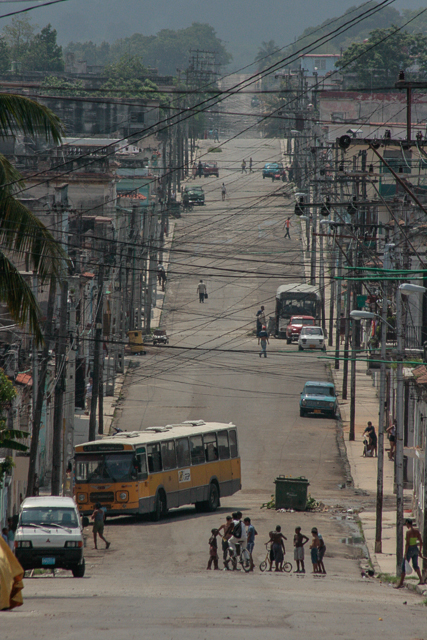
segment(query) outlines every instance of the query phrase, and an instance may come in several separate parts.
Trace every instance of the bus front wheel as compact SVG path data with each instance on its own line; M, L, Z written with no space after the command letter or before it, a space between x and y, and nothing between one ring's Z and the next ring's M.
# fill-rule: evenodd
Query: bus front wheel
M209 489L209 496L206 502L206 511L211 512L215 512L220 505L219 489L215 483L211 483Z

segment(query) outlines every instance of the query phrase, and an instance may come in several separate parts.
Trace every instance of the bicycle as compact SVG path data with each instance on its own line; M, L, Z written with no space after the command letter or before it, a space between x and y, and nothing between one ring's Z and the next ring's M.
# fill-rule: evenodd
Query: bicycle
M259 568L261 572L264 572L267 568L270 558L270 550L266 544L266 556L264 560L260 563ZM293 568L292 564L289 562L284 562L282 565L282 572L288 573L292 572L292 568Z
M241 547L241 545L237 543L236 546L236 555L231 555L231 550L229 547L229 558L225 562L228 568L228 563L231 559L233 570L237 570L237 563L240 564L244 572L248 573L251 569L250 555L247 549Z

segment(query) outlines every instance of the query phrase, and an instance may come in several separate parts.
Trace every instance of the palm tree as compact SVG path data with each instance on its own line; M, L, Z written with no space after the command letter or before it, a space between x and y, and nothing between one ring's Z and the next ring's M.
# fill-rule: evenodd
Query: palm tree
M279 46L275 43L274 39L267 42L263 41L260 46L257 54L255 58L255 62L258 63L258 71L261 72L262 71L281 59L280 50Z
M4 156L0 155L0 301L6 303L12 319L21 326L28 322L30 329L39 345L43 340L42 333L39 322L39 308L30 287L20 273L12 259L21 260L25 258L29 267L39 276L41 281L56 279L63 270L67 258L65 252L47 229L30 210L17 199L18 192L23 186L22 177ZM30 136L43 136L47 141L60 142L63 129L59 118L47 108L24 96L8 94L0 94L0 138L15 133L23 133Z

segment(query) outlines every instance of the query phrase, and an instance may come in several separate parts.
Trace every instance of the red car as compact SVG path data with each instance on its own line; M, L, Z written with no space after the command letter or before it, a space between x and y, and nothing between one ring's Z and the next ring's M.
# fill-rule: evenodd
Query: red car
M219 172L218 168L217 163L204 163L203 166L203 173L204 177L208 177L212 176L219 177Z
M301 332L302 326L315 326L316 322L315 318L311 316L292 316L286 328L286 336L287 344L291 344L292 340L297 341Z

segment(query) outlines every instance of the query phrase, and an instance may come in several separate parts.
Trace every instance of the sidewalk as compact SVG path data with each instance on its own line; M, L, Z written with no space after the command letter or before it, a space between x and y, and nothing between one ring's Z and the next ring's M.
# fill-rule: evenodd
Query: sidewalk
M367 369L367 363L361 360L356 363L356 398L355 441L349 441L350 400L350 362L348 377L347 400L342 400L343 361L340 361L340 370L335 369L333 360L324 360L329 364L332 376L340 399L339 403L344 444L355 491L360 494L369 496L371 504L376 499L377 485L377 458L363 457L363 434L368 421L372 422L378 431L379 398L374 376ZM394 506L396 499L394 492L394 464L388 458L389 443L385 436L384 443L383 506L382 529L382 554L375 554L375 537L376 519L375 506L359 513L367 548L376 574L388 574L392 576L396 575L396 511ZM309 256L306 250L306 236L301 223L299 226L299 231L306 273L306 283L310 280L309 265ZM410 506L412 494L411 490L404 490L405 507ZM412 583L409 587L415 589L422 595L427 595L427 586L416 587ZM329 310L330 288L325 287L325 308ZM332 356L335 352L335 335L333 335L334 345L328 349L328 355ZM411 516L412 511L406 507L404 515ZM343 345L340 345L340 357L343 358ZM379 374L376 381L379 385Z

